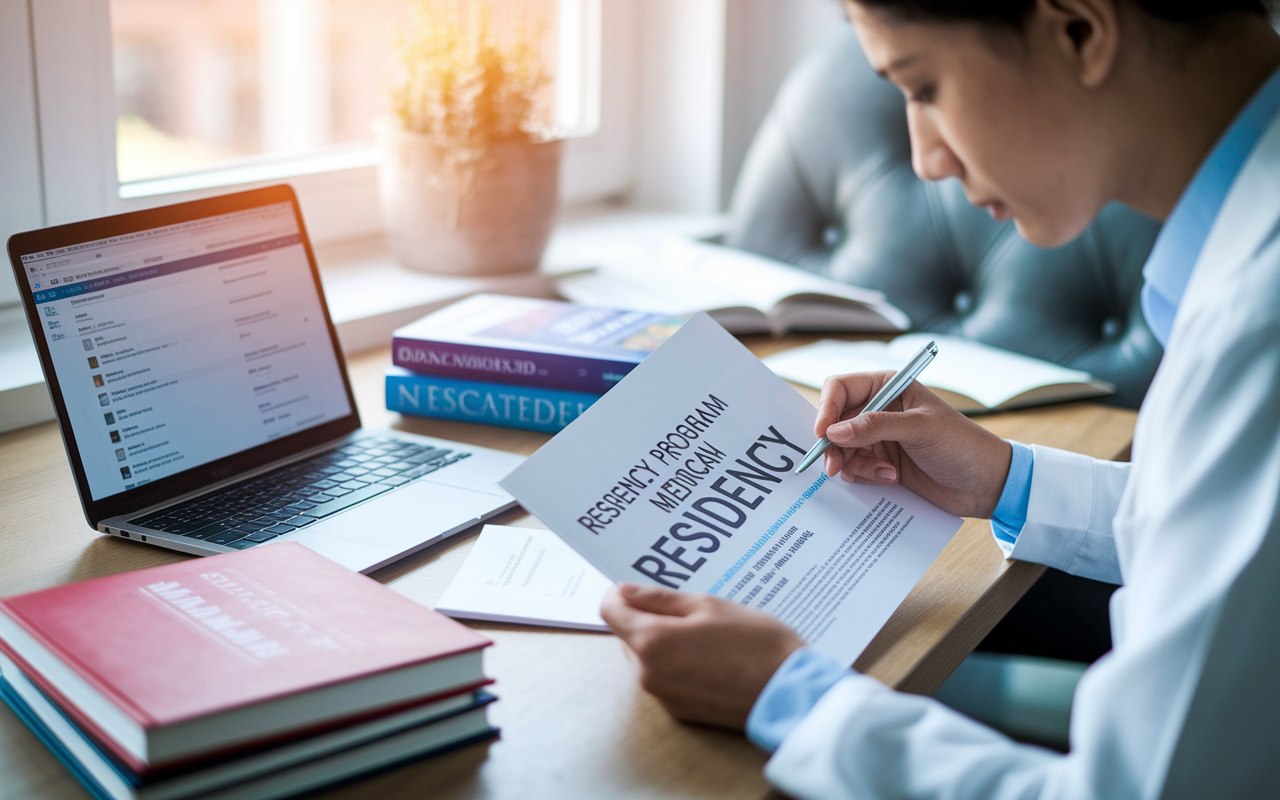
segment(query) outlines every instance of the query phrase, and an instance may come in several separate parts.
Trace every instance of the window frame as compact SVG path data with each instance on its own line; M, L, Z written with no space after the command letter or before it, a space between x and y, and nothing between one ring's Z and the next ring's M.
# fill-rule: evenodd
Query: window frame
M10 234L44 226L43 177L41 173L39 130L36 104L35 67L31 41L31 20L28 2L8 2L0 4L0 73L5 79L0 85L0 105L6 110L0 116L0 174L5 175L3 191L0 195L0 239L7 238ZM17 305L20 296L11 270L6 265L0 272L0 309Z

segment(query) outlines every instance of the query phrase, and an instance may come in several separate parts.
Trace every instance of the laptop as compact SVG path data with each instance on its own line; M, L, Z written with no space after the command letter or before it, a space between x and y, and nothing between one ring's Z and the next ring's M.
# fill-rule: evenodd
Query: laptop
M102 533L197 555L225 553L282 540L295 540L353 570L368 572L491 518L516 503L498 484L523 458L514 454L391 430L364 431L295 194L289 186L272 187L13 235L7 246L87 520Z

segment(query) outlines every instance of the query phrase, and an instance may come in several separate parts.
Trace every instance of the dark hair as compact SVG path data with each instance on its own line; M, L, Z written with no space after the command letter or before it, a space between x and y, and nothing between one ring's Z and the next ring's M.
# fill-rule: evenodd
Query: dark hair
M1034 8L1036 0L855 0L861 6L886 10L909 20L966 21L999 24L1021 29L1024 21ZM1270 10L1268 0L1128 0L1136 3L1147 14L1165 21L1190 23L1201 22L1228 12L1248 12L1266 16Z

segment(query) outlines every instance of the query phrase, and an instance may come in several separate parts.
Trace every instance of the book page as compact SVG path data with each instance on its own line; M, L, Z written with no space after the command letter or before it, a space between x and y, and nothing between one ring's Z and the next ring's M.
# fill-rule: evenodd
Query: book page
M822 340L814 343L785 350L766 357L763 361L773 372L783 379L817 389L821 388L826 378L832 375L900 369L905 362L899 363L884 342L874 341L850 342L835 340Z
M691 315L698 312L728 309L750 309L759 313L758 322L763 325L763 309L756 308L737 287L714 284L698 280L684 271L675 269L658 257L656 249L630 248L613 253L608 263L593 271L568 276L557 283L557 291L571 302L587 306L626 308L673 315Z
M823 298L825 322L830 329L904 330L910 326L908 316L887 302L883 293L845 284L778 261L732 248L690 240L671 239L653 254L634 252L593 273L571 276L558 283L559 292L577 304L632 308L654 312L685 315L707 310L734 332L764 332L806 317L800 313L788 314L788 319L769 322L765 317L790 298L803 307L811 298Z
M917 333L899 337L889 344L889 349L904 365L919 347L931 340L938 342L939 354L921 377L924 384L967 395L988 408L994 408L1027 392L1041 387L1057 385L1087 384L1094 380L1091 374L959 337ZM1109 389L1103 389L1098 394L1108 393Z
M612 582L588 563L555 534L547 530L486 524L456 576L437 604L435 610L450 617L604 631L609 629L598 613L602 599Z
M782 352L765 359L765 363L777 374L787 380L818 388L829 375L902 368L923 344L936 340L939 354L918 379L923 385L969 397L988 410L1041 387L1093 385L1098 390L1088 393L1095 396L1110 393L1109 385L1093 379L1090 374L958 337L926 333L914 333L898 337L888 344L877 342L849 342L826 340ZM1058 397L1046 392L1040 402L1053 402Z
M959 528L961 521L900 486L874 487L827 479L817 467L795 476L794 466L813 441L814 408L704 313L689 322L618 385L502 482L503 487L610 579L710 593L774 615L817 648L852 664Z
M660 261L669 270L689 280L725 288L731 287L743 299L743 303L766 312L788 297L803 294L815 294L843 299L874 306L885 301L883 293L846 284L749 252L719 245L682 239L671 239L663 245L660 252Z

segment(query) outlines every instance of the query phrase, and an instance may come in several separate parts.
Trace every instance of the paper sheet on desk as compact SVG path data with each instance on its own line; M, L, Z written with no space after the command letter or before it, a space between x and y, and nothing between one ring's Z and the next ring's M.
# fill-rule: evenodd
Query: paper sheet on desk
M462 567L436 606L436 610L451 617L602 631L609 629L597 612L605 593L612 583L552 532L547 530L494 525L485 525Z
M816 469L794 476L794 465L813 439L814 408L706 315L700 313L591 408L506 478L501 485L609 578L707 592L774 614L817 648L852 664L958 529L961 521L901 487L873 487L828 480Z

